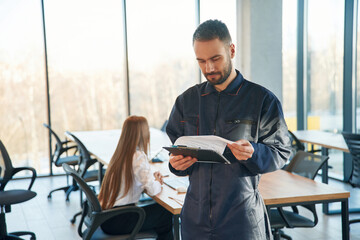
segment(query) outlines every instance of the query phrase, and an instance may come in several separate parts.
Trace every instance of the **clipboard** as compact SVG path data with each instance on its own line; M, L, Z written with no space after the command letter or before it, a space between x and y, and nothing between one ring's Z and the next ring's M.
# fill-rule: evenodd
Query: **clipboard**
M230 164L230 162L223 156L219 154L213 150L208 149L194 148L183 146L173 146L169 147L162 147L167 150L174 155L177 155L190 156L198 159L198 162L203 163L217 163Z

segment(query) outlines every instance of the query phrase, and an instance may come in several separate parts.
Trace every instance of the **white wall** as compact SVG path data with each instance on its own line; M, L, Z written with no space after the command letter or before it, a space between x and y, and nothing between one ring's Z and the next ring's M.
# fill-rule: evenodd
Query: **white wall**
M237 14L238 28L237 37L238 41L236 46L237 50L235 64L236 68L239 69L246 79L259 84L269 89L282 101L282 0L237 0Z

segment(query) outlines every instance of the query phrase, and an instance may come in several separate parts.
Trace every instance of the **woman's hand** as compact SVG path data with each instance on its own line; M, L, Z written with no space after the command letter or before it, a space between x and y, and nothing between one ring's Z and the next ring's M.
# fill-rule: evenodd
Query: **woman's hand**
M160 182L161 186L163 183L163 178L162 174L158 171L156 171L155 173L154 171L154 176L156 181Z

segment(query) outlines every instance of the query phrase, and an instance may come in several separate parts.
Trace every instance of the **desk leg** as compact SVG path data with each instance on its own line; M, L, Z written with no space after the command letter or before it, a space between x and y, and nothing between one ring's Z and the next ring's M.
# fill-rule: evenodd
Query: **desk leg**
M322 182L326 184L328 184L328 161L327 161L323 164L322 169ZM329 205L328 203L324 203L323 206L323 213L325 214L329 214ZM328 149L323 147L322 146L321 151L323 156L328 156Z
M99 166L98 178L99 182L99 188L100 188L102 183L103 177L103 165L100 161L98 162Z
M174 240L180 240L180 233L179 229L180 229L179 219L179 215L173 215L173 228Z
M346 199L341 202L341 206L342 222L342 239L345 240L349 240L349 234L350 236L349 229L349 212L348 199Z

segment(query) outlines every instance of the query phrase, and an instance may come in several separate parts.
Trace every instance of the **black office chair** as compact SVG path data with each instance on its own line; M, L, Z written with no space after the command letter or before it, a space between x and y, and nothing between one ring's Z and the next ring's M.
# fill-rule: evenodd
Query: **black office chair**
M38 194L30 190L35 180L36 176L36 172L34 168L28 167L24 167L14 168L12 165L11 160L6 149L1 140L0 141L0 198L0 205L1 209L0 216L0 239L23 239L18 236L30 235L30 239L34 240L36 237L34 233L27 231L21 231L9 233L7 231L6 221L5 218L5 213L11 212L11 205L21 203L29 200L33 198ZM27 190L22 189L10 190L5 190L7 183L12 179L14 175L23 170L28 170L32 172L32 175L29 186Z
M73 170L69 165L63 164L64 170L74 178L77 182L79 186L86 196L86 201L84 202L81 220L78 228L78 232L81 237L85 240L94 239L132 239L153 238L157 237L156 233L152 231L138 233L145 219L145 212L142 208L135 206L127 206L109 209L107 210L102 210L99 202L96 195L93 191L81 177L78 173ZM136 213L140 216L131 234L119 235L110 235L106 234L101 230L100 225L109 219L115 216L131 212ZM82 229L85 224L86 229L84 230Z
M99 180L99 169L89 170L91 166L98 162L96 159L92 158L89 152L83 143L75 136L71 133L67 131L66 133L76 142L80 155L80 159L76 170L77 174L86 182L90 182ZM72 222L70 223L75 223L76 217L80 215L81 211L77 213L76 213L70 221ZM104 176L105 172L105 169L102 169L102 173L101 176ZM80 202L82 202L82 194L80 191Z
M351 133L343 132L342 134L347 145L350 153L352 157L352 171L349 180L350 186L360 188L360 134ZM353 219L349 221L350 224L358 222L360 222L360 219Z
M77 165L79 161L79 155L75 155L77 151L77 146L75 145L71 145L71 142L66 140L62 141L56 133L52 130L50 126L44 123L43 122L43 126L45 126L49 131L56 141L55 145L55 149L53 153L51 153L51 160L53 164L57 167L62 167L63 162L73 166ZM48 197L48 199L51 199L52 195L53 192L58 191L64 191L66 194L66 201L69 201L69 197L71 192L76 191L78 190L78 186L77 186L75 181L73 181L72 184L67 186L55 189L49 192ZM68 151L71 149L75 150L74 151L73 155L68 156Z
M271 209L269 214L270 218L270 222L274 238L274 240L279 240L281 237L287 239L291 239L291 237L285 234L281 229L285 228L310 228L316 226L318 222L318 217L316 211L315 204L309 204L305 205L292 206L292 210L286 210L280 206L276 209ZM298 151L289 164L285 170L305 177L307 178L314 179L316 175L323 165L328 159L328 156L317 155L312 153L302 151ZM310 219L300 214L298 207L305 208L313 214L313 219Z

